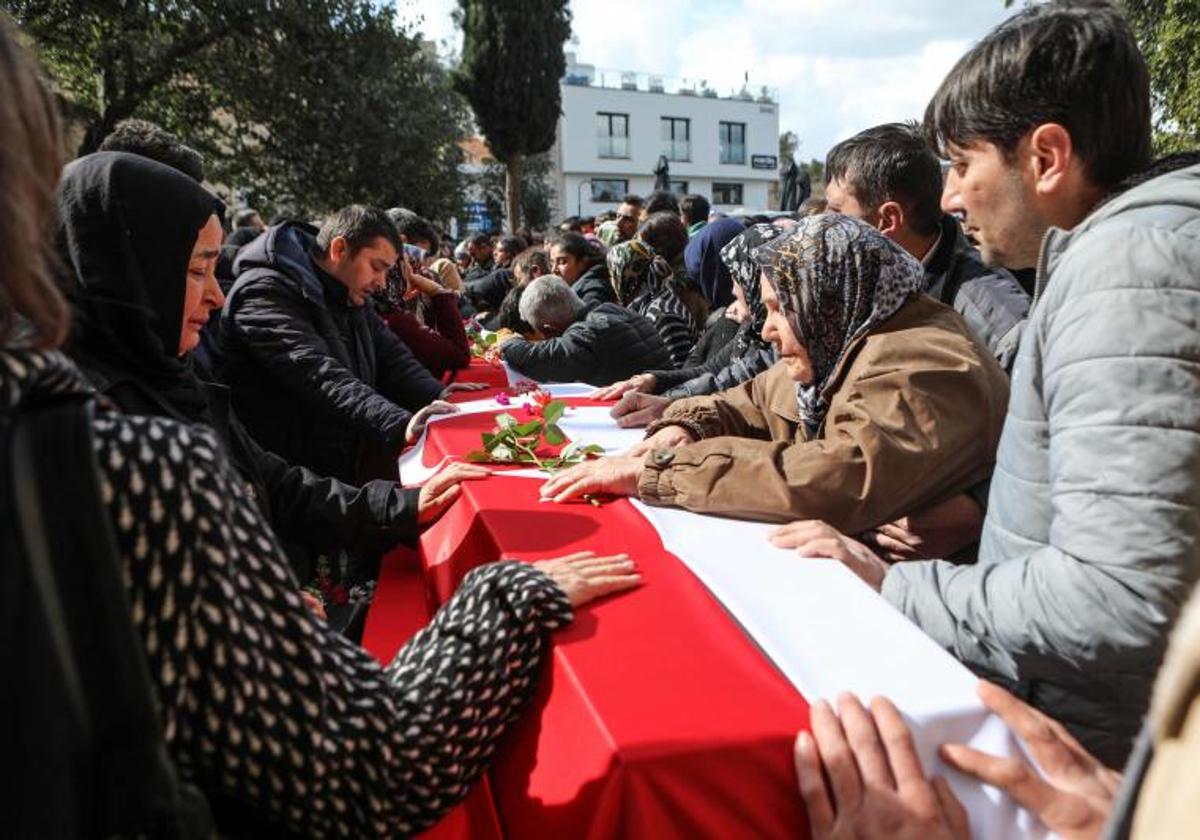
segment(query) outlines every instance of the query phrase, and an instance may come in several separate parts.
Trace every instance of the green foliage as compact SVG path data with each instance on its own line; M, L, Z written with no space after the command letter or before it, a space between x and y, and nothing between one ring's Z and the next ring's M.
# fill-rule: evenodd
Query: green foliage
M462 100L451 91L449 76L422 47L418 37L396 27L393 8L365 0L127 0L121 3L80 0L5 0L5 7L32 38L61 92L69 118L84 129L78 152L92 151L119 120L134 116L159 123L205 154L208 176L266 212L283 208L299 215L314 216L354 201L386 206L403 205L434 218L445 218L461 208L458 142L466 116Z
M523 423L511 414L501 413L496 416L496 427L489 433L482 433L483 449L469 452L463 458L469 462L480 463L533 464L545 471L549 472L580 463L603 453L603 448L595 444L584 444L577 441L567 445L556 456L538 453L543 444L553 447L561 446L567 439L558 423L566 409L565 403L553 399L540 408L540 414Z
M1155 110L1155 147L1160 154L1197 148L1200 144L1200 5L1193 0L1123 0L1122 5L1148 63Z
M520 212L522 222L534 231L549 228L553 216L557 195L551 177L554 167L550 153L542 153L525 158L521 173ZM506 207L506 171L504 166L491 162L476 179L488 213L492 219L507 218ZM514 230L519 224L511 226Z
M524 158L549 150L554 142L561 105L560 80L566 71L563 45L570 36L570 14L566 0L460 0L456 18L464 33L462 60L453 82L469 103L493 156L506 167L506 216L512 229L520 225L522 173Z

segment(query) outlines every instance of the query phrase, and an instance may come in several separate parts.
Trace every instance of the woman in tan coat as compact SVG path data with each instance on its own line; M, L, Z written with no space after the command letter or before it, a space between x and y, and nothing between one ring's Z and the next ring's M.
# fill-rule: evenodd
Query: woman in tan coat
M941 502L990 475L1009 392L1005 375L955 312L920 294L923 273L919 263L868 225L843 215L825 214L804 219L797 228L754 252L764 272L762 296L769 313L762 335L774 344L781 360L754 380L719 394L677 401L647 432L647 440L625 456L582 464L547 481L541 495L561 502L586 494L639 495L645 502L757 520L822 519L853 534Z

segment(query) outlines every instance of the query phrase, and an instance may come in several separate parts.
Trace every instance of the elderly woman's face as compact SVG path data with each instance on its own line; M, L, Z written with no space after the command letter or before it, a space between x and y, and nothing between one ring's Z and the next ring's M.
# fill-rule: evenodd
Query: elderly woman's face
M767 312L767 317L763 327L762 336L764 340L772 343L787 369L790 378L799 384L808 385L813 382L813 369L808 352L793 331L786 316L780 306L771 283L764 274L761 284L761 297Z

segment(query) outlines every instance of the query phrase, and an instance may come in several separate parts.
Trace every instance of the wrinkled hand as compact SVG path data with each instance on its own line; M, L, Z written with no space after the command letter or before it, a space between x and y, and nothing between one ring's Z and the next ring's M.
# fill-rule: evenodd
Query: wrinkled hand
M630 448L624 455L630 457L642 457L647 453L656 449L677 448L695 442L694 438L689 431L679 426L669 426L664 428Z
M865 545L841 533L826 523L819 520L802 520L793 522L771 531L768 536L769 541L778 548L794 549L803 557L826 557L840 561L876 591L880 590L889 565L875 554Z
M300 594L305 606L311 614L323 621L327 621L327 616L322 599L309 591L301 590Z
M451 506L461 493L461 481L476 480L489 476L491 471L479 465L462 462L456 462L448 465L432 476L421 486L418 502L418 523L423 526L432 524Z
M622 395L617 404L610 411L611 416L615 418L619 427L624 428L636 428L643 427L662 417L671 402L669 398L636 391L629 391Z
M617 496L637 496L638 484L644 465L641 458L618 456L586 461L554 476L543 485L540 492L541 498L561 503L588 494L592 495L601 494Z
M484 390L489 387L486 383L478 382L452 382L445 387L441 393L440 397L445 398L454 393L461 392L472 392Z
M963 745L944 745L941 750L942 759L960 771L1005 791L1020 805L1035 815L1054 833L1065 838L1093 838L1101 836L1121 782L1121 774L1106 767L1084 749L1061 724L1033 708L998 686L981 681L978 686L979 698L1020 737L1041 769L1042 775L1022 759L995 757Z
M625 554L600 557L593 552L587 551L560 558L534 563L534 567L546 574L564 591L574 608L607 595L633 588L641 583L641 579L632 560Z
M795 763L800 792L805 804L813 840L867 840L871 838L900 838L906 840L956 840L970 837L968 815L943 778L926 779L909 731L896 707L887 699L875 698L870 713L850 694L839 698L840 720L824 700L811 706L812 734L800 732L795 745ZM827 787L822 768L830 780Z
M623 381L614 383L604 388L598 389L591 394L589 398L594 400L603 401L618 399L627 392L634 391L648 393L652 392L656 384L656 378L653 374L643 373L634 376Z
M979 540L985 513L968 494L958 494L934 506L902 518L861 535L862 540L890 562L920 559L945 558Z
M410 420L406 430L405 437L406 443L412 444L422 435L431 417L439 415L458 413L460 410L457 406L441 400L435 400L414 414ZM443 395L447 394L444 389Z

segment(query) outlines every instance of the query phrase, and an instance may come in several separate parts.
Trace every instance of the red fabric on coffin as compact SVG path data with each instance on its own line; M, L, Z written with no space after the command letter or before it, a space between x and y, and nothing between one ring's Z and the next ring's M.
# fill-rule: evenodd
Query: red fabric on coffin
M790 755L795 732L808 724L808 705L687 568L664 548L653 526L624 499L602 506L540 503L537 480L498 475L464 485L463 496L421 539L421 552L435 599L444 601L471 568L502 556L533 560L589 549L603 554L625 552L636 560L645 582L640 589L581 608L573 625L556 634L552 661L534 703L506 738L490 773L496 806L506 837L671 837L718 836L795 837L806 833Z
M499 364L492 364L478 358L472 358L468 367L454 371L451 375L451 381L458 382L481 382L493 387L508 387L507 375L503 366Z

